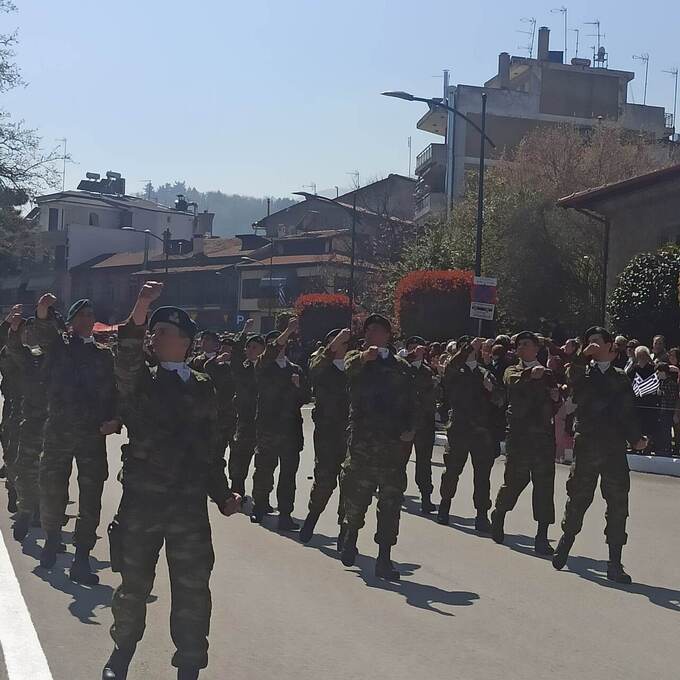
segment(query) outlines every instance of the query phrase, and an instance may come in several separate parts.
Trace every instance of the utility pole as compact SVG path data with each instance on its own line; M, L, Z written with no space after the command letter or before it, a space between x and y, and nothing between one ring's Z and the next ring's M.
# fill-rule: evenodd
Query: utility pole
M576 28L574 29L570 29L576 34L575 43L575 58L578 58L579 48L579 43L580 29Z
M408 175L409 179L411 177L412 157L412 138L410 135L407 142L409 155L408 153Z

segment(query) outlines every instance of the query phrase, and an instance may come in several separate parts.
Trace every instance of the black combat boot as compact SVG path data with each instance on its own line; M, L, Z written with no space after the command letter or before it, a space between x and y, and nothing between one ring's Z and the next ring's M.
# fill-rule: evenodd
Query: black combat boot
M380 545L378 557L375 564L375 577L391 581L396 581L400 580L400 573L395 569L391 559L391 546L387 545Z
M128 668L135 651L135 647L125 648L120 648L116 645L109 659L105 665L102 674L102 680L126 680L128 671Z
M432 513L438 508L434 505L431 500L431 493L423 493L421 496L421 510L422 514L428 514Z
M79 584L91 586L99 584L99 577L92 572L89 556L90 551L80 547L76 547L75 555L70 570L69 578L72 581Z
M200 669L193 667L180 667L177 671L177 680L197 680L199 676Z
M278 521L278 531L299 531L301 526L293 520L290 514L279 514Z
M491 524L489 520L486 512L478 512L478 513L475 519L475 530L480 533L491 533Z
M548 538L548 523L542 523L538 523L537 533L535 537L534 550L536 554L541 555L549 556L553 555L555 551L550 544Z
M346 528L344 534L343 544L341 554L341 560L343 565L347 567L354 566L358 550L356 544L358 537L358 530L354 529Z
M305 544L309 542L313 538L314 530L319 518L319 514L310 512L305 520L299 536L301 542Z
M8 498L7 509L10 514L16 513L18 509L17 504L17 496L16 491L13 485L8 485L7 488Z
M40 556L40 566L47 569L51 569L56 562L57 556L61 542L61 530L52 530L47 532L47 536Z
M449 515L451 504L451 499L442 499L439 506L437 517L437 524L444 525L448 526L450 520Z
M265 514L264 510L256 505L254 505L250 515L250 520L252 523L261 524Z
M632 579L625 571L621 561L622 545L609 545L609 558L607 570L607 579L620 584L632 584Z
M564 533L560 539L552 558L552 564L555 569L560 570L565 566L569 555L569 552L575 540L575 535L566 533Z
M503 544L505 536L504 531L504 525L505 513L495 509L491 512L491 534L493 541L499 544Z
M13 538L21 543L27 535L29 531L31 523L31 517L30 513L20 512L16 518L13 527Z

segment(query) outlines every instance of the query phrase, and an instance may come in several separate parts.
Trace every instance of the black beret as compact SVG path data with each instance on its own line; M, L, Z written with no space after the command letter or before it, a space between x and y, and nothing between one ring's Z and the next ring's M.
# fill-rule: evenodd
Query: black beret
M201 338L211 337L215 340L218 341L220 340L219 336L216 332L209 330L204 330L201 334Z
M149 322L149 330L153 330L156 323L163 322L176 326L181 331L191 339L195 337L198 331L196 324L183 309L172 306L165 306L155 310L151 316Z
M469 344L471 343L473 339L471 336L467 335L463 335L458 338L457 342L457 346L460 347L465 344Z
M80 299L72 304L68 312L66 321L69 322L77 315L77 313L86 307L92 307L92 302L88 299Z
M222 345L233 346L235 341L234 340L233 336L229 335L224 335L219 338L220 342Z
M540 345L538 338L536 334L530 331L522 331L516 336L515 341L517 343L522 340L529 340L536 345Z
M276 330L272 330L265 335L265 339L266 343L269 343L276 340L281 334L281 332Z
M593 326L588 328L583 335L583 341L584 347L588 345L590 337L594 335L601 335L603 339L606 343L610 343L614 341L609 331L604 328L600 326Z
M266 344L264 339L262 335L256 334L254 334L249 336L246 342L246 346L250 344L251 343L256 343L264 346Z
M382 326L386 331L391 333L392 329L390 321L384 316L376 313L372 313L365 320L363 326L365 332L369 325L376 324Z
M332 330L327 333L324 340L324 344L326 345L330 344L341 331L342 330L337 328Z
M419 336L410 336L405 342L405 346L408 347L412 345L426 345L426 341L421 337Z

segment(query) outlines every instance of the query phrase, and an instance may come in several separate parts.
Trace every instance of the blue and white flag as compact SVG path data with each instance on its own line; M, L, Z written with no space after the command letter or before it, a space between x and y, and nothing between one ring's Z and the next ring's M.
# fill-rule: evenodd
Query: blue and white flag
M642 397L656 393L660 386L660 382L655 371L646 379L644 379L637 373L633 382L633 391L636 397Z

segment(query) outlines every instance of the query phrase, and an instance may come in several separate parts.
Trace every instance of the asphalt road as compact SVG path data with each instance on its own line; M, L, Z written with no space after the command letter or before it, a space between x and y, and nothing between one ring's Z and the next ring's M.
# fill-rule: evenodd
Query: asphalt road
M453 525L445 528L420 514L412 460L400 538L393 554L403 575L400 583L379 582L373 577L375 504L359 540L360 556L356 567L346 570L335 557L335 496L319 524L318 534L309 546L301 546L292 535L279 535L272 516L260 527L252 526L245 515L225 518L211 508L216 559L212 580L213 606L210 665L201 678L220 680L389 678L395 680L454 678L461 680L521 679L534 678L597 680L604 678L672 680L680 677L680 542L678 530L680 479L633 473L629 546L624 553L624 563L636 582L630 586L615 586L604 579L606 552L603 535L603 505L598 496L589 513L567 569L559 573L532 552L533 524L528 490L506 522L507 544L501 547L472 531L471 472L468 465L453 504ZM119 578L108 570L108 541L100 541L95 550L102 583L93 589L71 584L66 573L70 556L62 556L53 571L41 570L36 561L42 541L35 529L22 548L11 538L10 519L4 509L0 513L0 529L54 680L96 680L110 651L110 598ZM169 664L173 649L169 634L169 591L166 565L162 556L147 617L147 630L130 671L130 679L156 680L175 677ZM120 490L114 476L119 467L121 437L109 439L110 478L106 486L100 535L116 510ZM304 517L312 470L311 421L305 411L307 445L303 453L295 516ZM558 466L556 484L558 515L563 508L567 467ZM504 464L499 460L493 470L492 491L498 490ZM442 472L442 448L435 449L435 487ZM0 679L7 677L0 652ZM558 527L551 528L551 538L558 538ZM72 520L64 531L69 539Z

